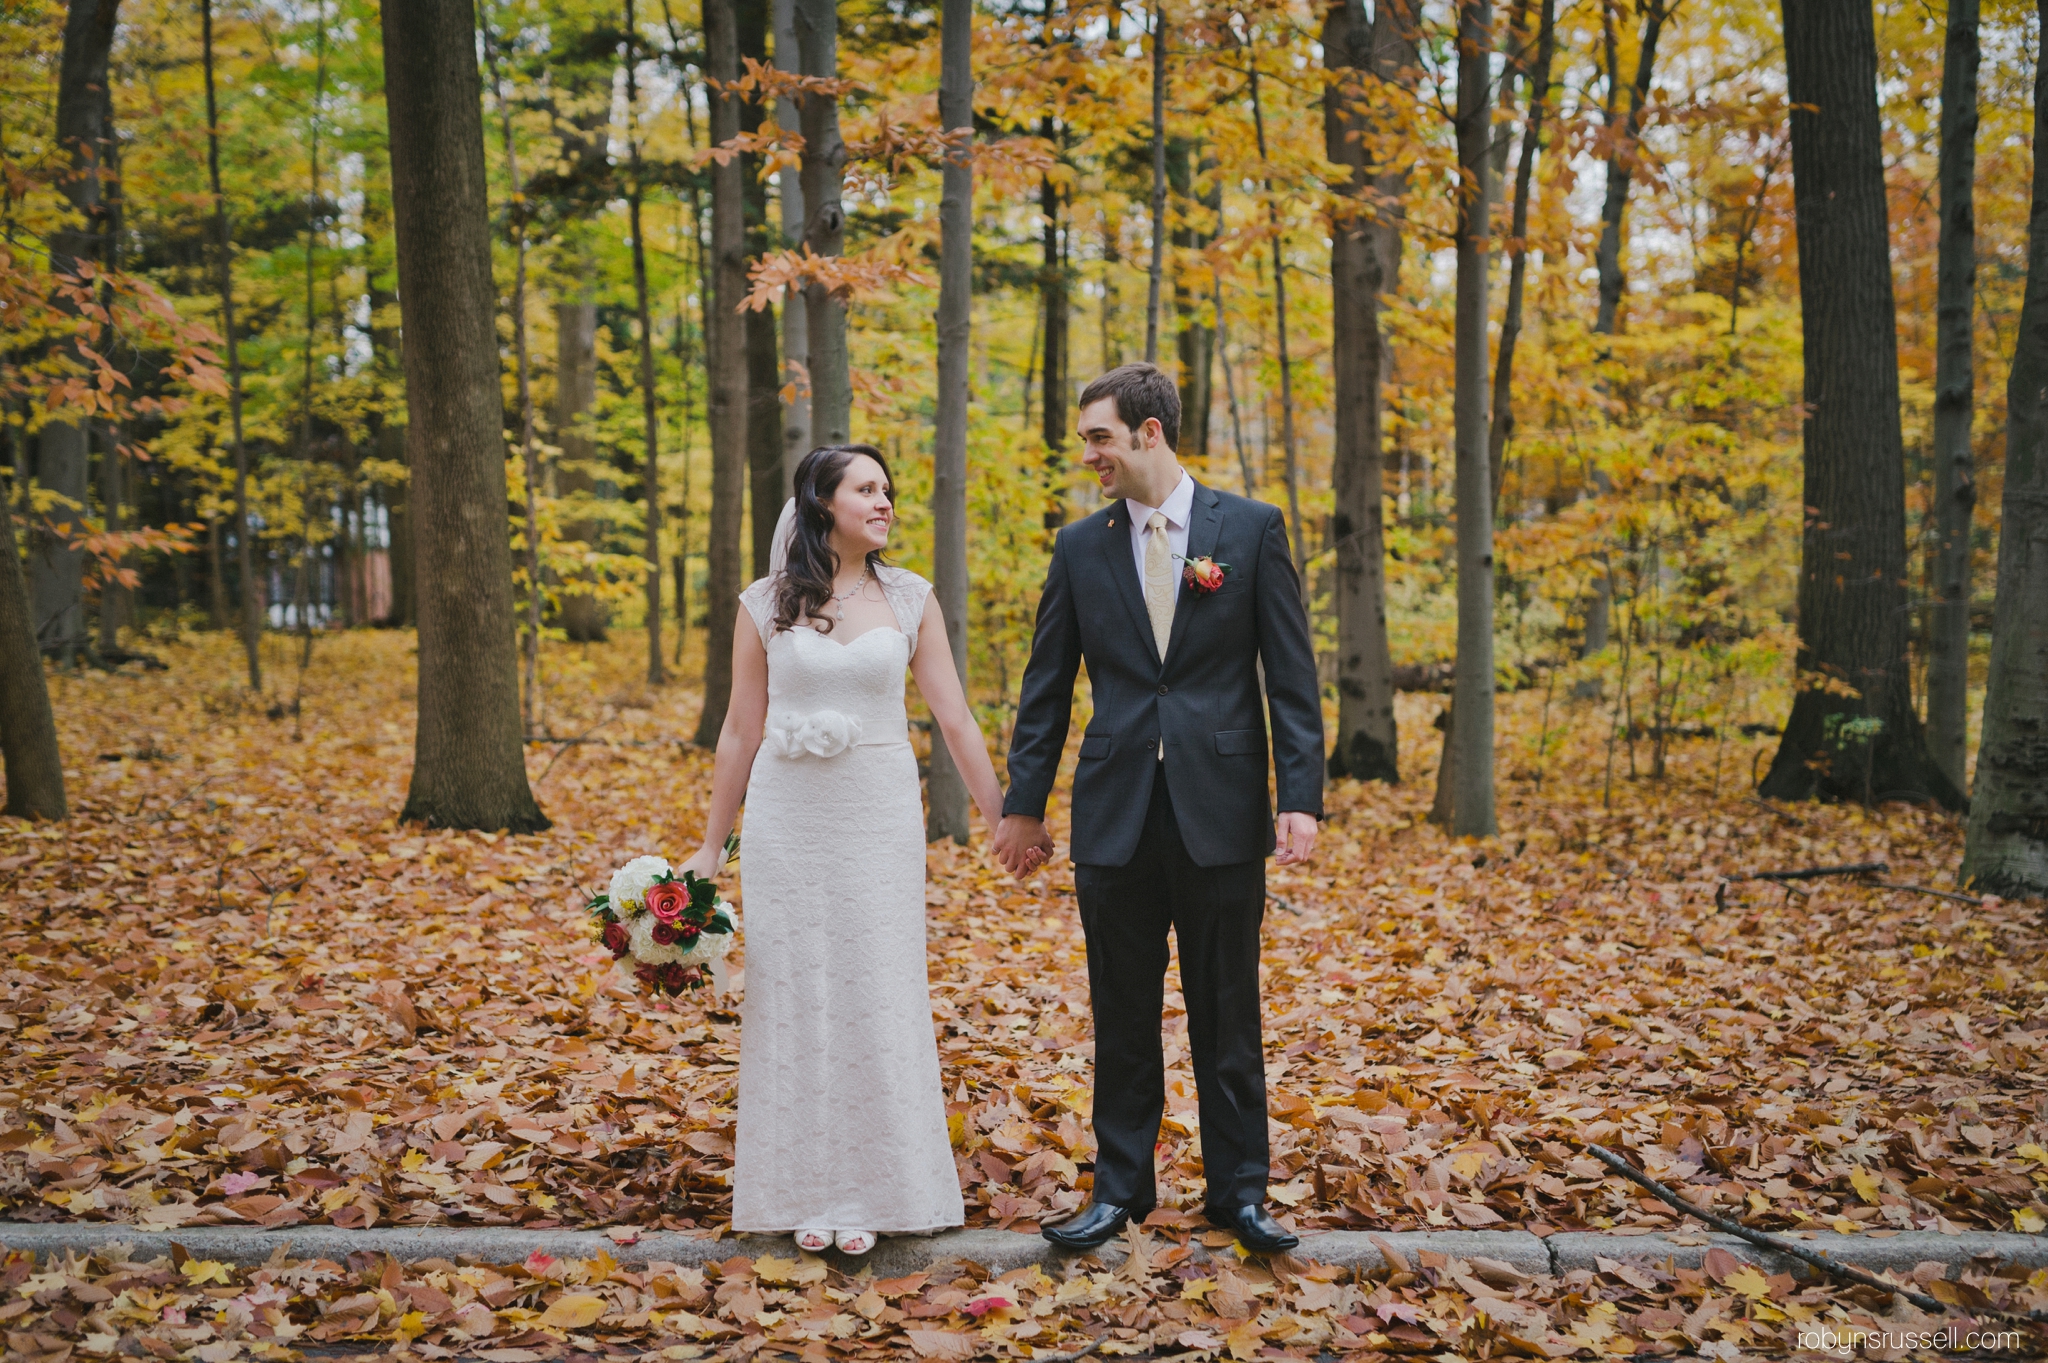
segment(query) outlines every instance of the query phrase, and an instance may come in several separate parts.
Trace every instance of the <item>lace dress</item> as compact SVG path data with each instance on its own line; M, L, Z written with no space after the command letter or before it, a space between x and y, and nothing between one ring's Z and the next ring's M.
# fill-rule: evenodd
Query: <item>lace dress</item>
M905 676L930 584L908 571L884 567L878 574L900 629L876 628L843 641L802 626L776 633L770 580L757 581L740 596L767 646L769 703L766 733L751 774L745 805L740 872L745 920L745 966L732 1227L735 1231L780 1232L808 1228L918 1233L963 1224L963 1203L950 1146L926 974L925 845L918 773L904 707Z

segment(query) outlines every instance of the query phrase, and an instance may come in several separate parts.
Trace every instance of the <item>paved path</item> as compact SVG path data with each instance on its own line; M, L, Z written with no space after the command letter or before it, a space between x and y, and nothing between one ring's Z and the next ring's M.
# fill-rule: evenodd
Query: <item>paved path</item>
M35 1224L0 1222L0 1249L43 1253L127 1244L132 1256L144 1259L168 1253L174 1241L196 1257L246 1264L262 1262L284 1245L295 1258L341 1259L353 1252L385 1253L407 1263L433 1258L494 1263L519 1262L536 1250L558 1257L590 1258L604 1250L627 1265L660 1261L695 1264L734 1257L794 1253L788 1237L732 1236L714 1240L676 1232L647 1232L625 1243L605 1232L475 1227L387 1227L353 1230L321 1225L272 1230L214 1226L148 1233L120 1223L64 1222ZM1529 1275L1553 1275L1596 1266L1598 1258L1698 1265L1710 1247L1721 1246L1745 1261L1810 1277L1807 1267L1723 1234L1682 1236L1563 1232L1542 1239L1523 1231L1452 1230L1417 1232L1327 1232L1306 1234L1297 1257L1360 1269L1383 1265L1382 1242L1413 1262L1424 1250L1456 1257L1487 1256ZM2048 1266L2048 1236L1984 1232L1949 1235L1915 1230L1887 1237L1819 1232L1804 1241L1805 1247L1868 1270L1910 1274L1921 1262L1939 1262L1951 1277L1974 1258L2007 1262L2032 1270ZM1034 1262L1053 1263L1064 1257L1038 1235L995 1230L963 1230L932 1236L885 1239L865 1260L879 1276L900 1276L944 1260L970 1260L1000 1272ZM1107 1261L1123 1257L1120 1240L1097 1252Z

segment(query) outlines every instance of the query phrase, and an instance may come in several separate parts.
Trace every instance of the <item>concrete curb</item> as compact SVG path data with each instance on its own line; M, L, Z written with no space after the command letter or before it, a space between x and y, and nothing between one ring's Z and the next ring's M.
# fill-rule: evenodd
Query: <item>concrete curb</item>
M625 1245L600 1232L476 1227L383 1227L358 1231L322 1225L270 1230L213 1226L147 1233L120 1222L0 1223L0 1249L41 1253L93 1251L123 1243L138 1260L169 1254L173 1241L196 1257L242 1264L260 1263L288 1244L293 1257L341 1260L351 1253L385 1254L407 1263L433 1258L488 1263L517 1263L536 1250L557 1257L591 1258L603 1250L627 1265L664 1261L690 1265L770 1253L788 1257L794 1248L785 1236L745 1235L714 1240L675 1232L647 1232ZM1532 1277L1595 1269L1599 1258L1698 1267L1711 1247L1723 1247L1742 1261L1810 1278L1814 1271L1795 1260L1757 1249L1739 1238L1718 1233L1685 1238L1706 1242L1680 1244L1661 1234L1633 1236L1565 1231L1543 1239L1522 1231L1455 1230L1411 1232L1312 1232L1304 1235L1296 1257L1349 1268L1376 1269L1385 1262L1375 1241L1382 1241L1415 1264L1423 1250L1458 1258L1489 1257ZM1823 1233L1803 1242L1806 1248L1870 1271L1909 1274L1922 1262L1940 1262L1951 1277L1972 1261L2007 1263L2031 1270L2048 1267L2048 1236L1984 1232L1950 1235L1915 1230L1888 1237ZM1000 1272L1034 1263L1057 1264L1069 1258L1035 1234L982 1229L886 1239L866 1258L854 1262L834 1252L827 1256L841 1267L866 1266L882 1277L906 1275L945 1261L970 1261ZM1125 1245L1118 1239L1097 1252L1106 1263L1122 1259Z

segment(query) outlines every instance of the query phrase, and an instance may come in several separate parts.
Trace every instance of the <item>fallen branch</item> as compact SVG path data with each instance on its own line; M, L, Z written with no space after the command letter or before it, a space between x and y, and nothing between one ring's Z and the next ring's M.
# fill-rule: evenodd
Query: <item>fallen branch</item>
M1832 1276L1902 1297L1926 1311L1943 1312L1950 1306L1937 1298L1847 1264L1840 1263L1796 1243L1748 1227L1692 1203L1656 1179L1634 1167L1616 1153L1595 1142L1585 1142L1586 1149L1605 1166L1642 1187L1677 1210L1727 1234L1731 1234L1762 1248L1791 1257ZM1986 1308L1983 1313L2032 1322L2048 1322L2048 1311L2038 1310L2023 1312Z
M1805 826L1804 820L1786 811L1781 810L1765 801L1748 796L1742 796L1742 802L1765 810L1795 826Z
M1923 886L1882 881L1870 881L1873 887L1924 894L1974 906L1978 906L1981 902L1975 897Z
M1782 882L1813 879L1837 876L1882 873L1889 869L1887 864L1881 861L1846 865L1813 867L1782 871L1754 871L1728 877L1732 880L1764 880Z
M1299 916L1302 911L1284 899L1268 891L1266 898L1286 912Z
M1076 1350L1070 1352L1055 1354L1038 1354L1033 1357L1041 1363L1074 1363L1094 1353L1104 1341L1104 1337L1098 1337Z

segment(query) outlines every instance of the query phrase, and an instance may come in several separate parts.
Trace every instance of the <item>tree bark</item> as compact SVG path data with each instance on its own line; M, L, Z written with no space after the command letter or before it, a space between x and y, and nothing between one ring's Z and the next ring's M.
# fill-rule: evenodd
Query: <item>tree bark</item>
M1300 467L1297 449L1289 339L1285 259L1282 222L1270 172L1263 177L1269 220L1273 230L1271 250L1274 275L1276 340L1282 424L1282 438L1289 523L1304 605L1310 604L1311 588L1307 565L1306 543L1299 502ZM1249 80L1248 95L1252 109L1257 150L1262 164L1270 166L1260 98L1260 75L1256 50L1246 47Z
M1933 418L1934 507L1933 586L1926 681L1928 755L1959 790L1967 789L1967 727L1971 541L1975 496L1972 437L1974 407L1973 302L1976 268L1973 200L1979 54L1979 0L1949 0L1946 34L1938 168L1940 219L1938 255L1936 370Z
M1599 305L1595 331L1609 336L1617 332L1619 307L1625 284L1620 257L1624 220L1644 110L1654 72L1655 55L1662 29L1672 7L1663 0L1648 0L1637 66L1621 131L1616 135L1610 117L1609 126L1611 140L1606 161L1606 183L1601 220L1602 230L1596 254L1599 294Z
M1961 877L1971 889L2011 897L2048 897L2048 66L2037 65L2034 95L2033 169L2026 286L2007 389L2007 430L1997 582L1988 683Z
M1453 795L1452 832L1460 836L1491 836L1496 830L1493 759L1494 706L1492 504L1488 444L1488 210L1491 199L1491 102L1488 97L1491 17L1490 0L1458 0L1457 144L1460 174L1457 192L1454 370L1455 496L1458 623L1454 709L1458 720L1448 734Z
M402 314L419 619L417 757L402 818L433 826L530 832L549 827L529 788L523 759L504 464L505 450L474 15L470 0L411 0L381 5L385 82Z
M777 319L772 308L743 314L747 360L747 420L752 576L766 575L775 526L791 481L787 475L780 392L783 382L778 354ZM778 247L780 234L768 218L767 186L760 176L762 157L752 153L742 156L746 250L749 260L756 260ZM769 0L741 0L736 7L740 56L765 63L768 57ZM741 107L742 132L757 132L764 123L762 104L749 99Z
M656 687L668 680L661 644L662 582L660 544L662 513L659 456L658 404L653 357L652 319L648 285L643 217L644 184L641 161L637 83L638 32L635 22L634 0L625 0L625 77L631 180L627 194L638 329L639 381L642 405L644 454L642 488L643 496L647 656L647 682Z
M1189 272L1190 261L1184 258L1174 272L1173 288L1178 322L1176 342L1182 410L1179 455L1203 463L1208 455L1213 388L1215 330L1208 317L1209 305L1198 290L1199 274ZM1201 155L1183 139L1169 147L1168 179L1170 189L1185 201L1198 202L1214 214L1220 203L1221 183L1212 173L1209 188L1197 198L1195 188L1197 175L1215 170L1213 157ZM1191 211L1172 235L1173 244L1191 258L1208 248L1212 238L1198 226Z
M12 493L0 493L0 762L4 762L7 816L33 819L62 820L68 817L62 759L30 602L17 551L10 504Z
M84 222L51 232L48 240L50 269L59 275L104 258L108 170L114 134L108 97L109 59L119 0L71 0L66 16L60 65L56 128L58 143L70 160L71 172L59 180L63 193ZM70 543L88 527L80 510L59 506L30 530L29 584L36 635L43 651L56 653L67 665L87 639L83 606L84 551ZM88 495L88 422L55 419L44 426L37 442L36 482L83 507Z
M1167 178L1165 115L1167 76L1166 50L1167 28L1162 4L1155 0L1152 11L1151 122L1151 228L1145 360L1156 365L1158 358L1166 236Z
M1512 378L1514 356L1522 324L1527 267L1528 216L1534 169L1539 154L1555 44L1555 0L1542 0L1536 54L1530 70L1530 92L1517 167L1508 246L1512 261L1494 376L1492 421L1489 436L1489 457L1492 500L1496 507L1504 480L1506 450L1514 428Z
M1332 370L1334 383L1333 536L1335 543L1335 602L1338 636L1337 681L1339 711L1336 739L1328 764L1331 776L1399 783L1398 748L1391 655L1386 626L1385 595L1381 398L1386 362L1379 317L1386 264L1374 230L1386 210L1371 203L1375 169L1365 141L1371 130L1362 81L1377 72L1374 35L1353 4L1338 2L1327 7L1322 35L1326 64L1344 75L1325 89L1325 156L1350 174L1338 191L1352 201L1331 224ZM1372 29L1406 22L1400 6L1381 0Z
M787 498L793 488L795 468L811 447L811 405L807 311L802 290L790 290L783 301L782 328L784 383L791 393L782 413L784 464L781 482ZM783 169L777 176L781 228L785 247L798 248L805 238L804 200L800 172ZM776 70L793 75L801 69L796 29L795 0L772 0L773 52ZM796 101L783 97L777 104L777 124L785 130L801 131L801 112Z
M837 98L814 96L803 100L801 123L805 144L801 173L803 202L806 213L805 242L820 258L843 254L844 213L841 195L846 149L841 136ZM816 445L842 444L849 441L851 396L844 301L831 295L823 283L813 282L804 287L811 383L812 442ZM837 7L831 0L796 0L795 22L802 74L828 79L837 78Z
M1041 305L1043 312L1043 349L1041 359L1042 435L1050 461L1056 465L1073 414L1069 411L1068 378L1070 323L1069 285L1063 239L1061 191L1049 177L1041 180L1040 197L1042 254L1040 280ZM1051 141L1056 130L1050 116L1044 121L1044 135Z
M1797 691L1782 740L1759 792L1773 799L1832 797L1876 802L1903 793L1960 809L1963 795L1928 756L1912 699L1908 666L1903 451L1873 11L1866 0L1784 0L1784 36L1790 101L1804 361L1804 532L1798 595Z
M743 167L738 157L712 166L712 301L706 317L708 376L707 414L712 446L712 503L707 542L707 633L704 704L694 741L705 747L715 746L730 698L733 631L742 587L743 507L748 455L747 364L744 323L737 311L747 290L746 274ZM704 11L708 78L729 83L740 77L736 0L706 0ZM709 89L711 145L729 143L740 131L740 98Z
M945 622L954 665L964 688L967 682L967 430L973 246L971 141L973 80L971 66L972 0L942 0L940 111L941 128L964 139L949 152L942 170L940 288L937 315L937 383L932 502L934 525L934 588ZM969 793L946 745L934 729L928 784L928 841L950 836L963 847L969 836Z
M578 296L556 301L557 339L555 433L559 452L555 465L556 488L562 493L597 492L600 486L587 467L599 455L583 424L596 401L596 305L588 295L587 282L579 280ZM608 635L609 611L604 602L586 591L565 591L559 603L559 617L566 636L574 642L603 642ZM588 543L600 538L598 523L580 519L563 527L566 537Z

